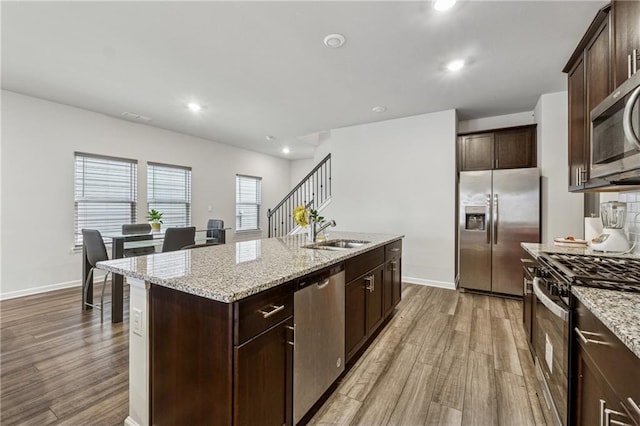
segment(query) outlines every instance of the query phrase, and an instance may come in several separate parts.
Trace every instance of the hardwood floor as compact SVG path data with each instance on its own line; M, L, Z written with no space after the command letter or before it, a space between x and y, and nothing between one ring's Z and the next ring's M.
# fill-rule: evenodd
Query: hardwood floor
M397 425L520 425L547 424L540 403L534 366L521 323L522 303L518 301L428 287L404 285L402 301L395 315L376 340L343 378L334 393L311 420L310 424Z
M30 425L64 424L71 425L122 425L128 414L128 298L125 302L123 323L111 324L110 305L105 305L104 323L100 323L100 310L81 311L80 288L73 288L0 302L0 424L5 425L23 424Z
M310 422L315 424L406 425L492 424L509 425L546 424L539 402L534 368L520 322L521 302L428 287L403 285L403 299L391 321L343 379L334 393ZM128 413L128 299L125 300L125 322L112 325L108 309L101 324L99 311L81 311L79 289L69 289L0 302L0 423L4 425L25 424L122 425Z

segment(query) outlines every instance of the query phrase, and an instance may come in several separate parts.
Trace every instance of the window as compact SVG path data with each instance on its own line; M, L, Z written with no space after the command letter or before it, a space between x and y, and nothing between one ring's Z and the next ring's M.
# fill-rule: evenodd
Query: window
M236 175L236 231L260 230L260 225L261 186L261 178L242 175Z
M75 152L75 159L74 185L75 191L74 199L75 225L75 245L82 245L82 228L97 229L102 233L113 233L120 232L122 224L130 224L136 222L137 180L137 161Z
M163 227L169 227L180 226L182 227L191 225L191 168L186 167L153 163L148 163L147 168L147 196L148 210L155 209L162 213Z

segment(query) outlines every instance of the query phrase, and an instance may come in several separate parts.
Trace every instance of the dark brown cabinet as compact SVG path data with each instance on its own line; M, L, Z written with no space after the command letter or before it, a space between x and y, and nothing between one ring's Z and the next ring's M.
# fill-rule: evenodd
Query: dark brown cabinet
M565 68L568 75L569 131L569 190L574 191L582 191L589 182L590 158L590 111L608 96L612 88L611 49L610 36L610 19L607 7L600 13L588 31L588 37L585 42L580 45Z
M365 342L367 337L366 316L366 295L363 289L363 283L359 280L355 280L346 284L345 291L345 343L346 361L349 361L357 351Z
M400 300L401 258L402 241L398 240L391 243L345 261L346 288L345 297L345 340L346 362L350 361L370 339L389 315Z
M598 319L578 300L574 298L575 314L575 327L573 331L573 345L575 349L574 364L574 386L576 395L574 409L576 424L586 425L595 424L640 424L640 410L637 408L640 400L640 360Z
M381 265L376 268L364 277L362 279L366 296L366 321L367 335L372 335L380 325L384 319L383 298L383 285L384 281L383 266Z
M531 125L490 131L477 134L460 135L458 144L459 160L459 171L465 171L520 168L536 167L537 163L536 144L536 125Z
M234 425L254 425L258 424L273 425L292 424L292 400L293 346L288 343L291 339L293 320L289 318L240 346L235 348Z
M634 73L640 69L640 1L636 0L617 0L612 2L613 25L615 52L615 87L617 87L625 81Z
M210 424L214 418L216 424L251 424L280 425L292 423L292 346L287 342L292 340L293 284L289 282L233 303L223 303L152 284L149 299L150 321L150 424Z
M383 300L383 308L386 316L388 315L400 301L401 297L401 262L402 246L401 241L397 241L386 246L385 251L384 279Z

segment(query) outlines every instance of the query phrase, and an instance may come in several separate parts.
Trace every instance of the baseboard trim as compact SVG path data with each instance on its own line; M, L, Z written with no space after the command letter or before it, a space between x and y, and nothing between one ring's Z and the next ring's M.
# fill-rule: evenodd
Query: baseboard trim
M71 281L48 285L20 290L0 293L0 300L5 300L28 296L57 290L82 286L80 279ZM94 285L97 284L102 285L104 278L104 274L96 274L94 281Z
M126 426L141 426L136 421L131 418L131 416L129 416L125 419L124 424Z
M456 288L455 283L451 282L445 282L425 279L413 277L409 277L403 276L402 278L402 282L405 283L421 285L440 288L455 290Z

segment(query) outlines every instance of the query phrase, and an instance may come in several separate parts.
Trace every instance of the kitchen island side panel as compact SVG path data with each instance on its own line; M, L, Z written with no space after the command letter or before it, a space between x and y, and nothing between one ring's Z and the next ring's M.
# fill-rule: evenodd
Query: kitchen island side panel
M232 375L233 371L232 348L232 304L223 303L160 286L152 285L150 291L150 404L151 424L232 424Z

